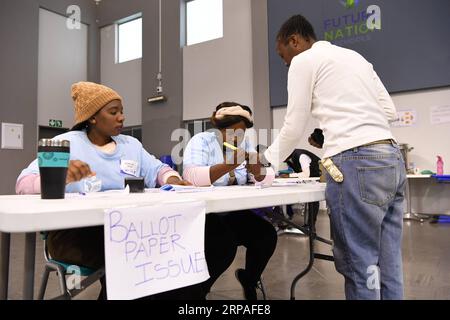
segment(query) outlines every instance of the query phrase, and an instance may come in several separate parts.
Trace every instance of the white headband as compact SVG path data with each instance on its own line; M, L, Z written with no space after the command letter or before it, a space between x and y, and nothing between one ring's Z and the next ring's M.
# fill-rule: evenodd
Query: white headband
M250 113L250 112L244 109L240 106L233 106L231 107L227 107L219 109L216 113L215 116L219 120L224 118L226 116L241 116L253 123L253 118Z

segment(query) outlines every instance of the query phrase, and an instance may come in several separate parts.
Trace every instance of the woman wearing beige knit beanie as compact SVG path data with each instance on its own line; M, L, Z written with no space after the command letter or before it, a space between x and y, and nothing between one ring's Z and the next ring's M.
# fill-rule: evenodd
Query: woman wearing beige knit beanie
M75 125L71 131L55 137L56 140L70 140L70 162L66 182L66 192L73 193L82 193L104 191L124 188L124 179L129 178L143 178L146 187L151 188L165 184L190 184L182 180L177 172L157 159L146 151L138 140L132 137L120 134L123 127L125 118L123 113L122 98L112 89L102 85L90 82L78 82L72 86L72 95L75 111ZM66 263L73 264L96 270L104 266L104 238L103 227L94 227L54 231L49 232L47 244L49 252L53 259ZM40 180L38 163L36 159L27 168L23 170L16 183L16 193L21 194L40 193ZM183 296L188 294L181 288L176 294ZM105 298L105 288L104 284L99 298Z

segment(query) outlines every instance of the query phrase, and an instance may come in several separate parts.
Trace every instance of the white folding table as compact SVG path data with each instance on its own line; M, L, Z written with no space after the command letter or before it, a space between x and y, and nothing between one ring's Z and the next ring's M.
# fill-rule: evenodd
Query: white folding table
M111 208L154 205L159 204L200 200L205 201L207 213L216 212L225 212L277 206L288 204L315 202L325 200L325 184L319 183L309 183L296 186L263 188L248 186L217 187L204 192L183 193L173 192L148 192L141 194L107 193L89 194L85 196L79 195L67 194L66 199L54 200L41 200L40 195L10 196L0 196L0 228L1 238L0 259L0 299L7 299L9 274L10 233L26 233L24 269L23 299L33 300L35 260L36 232L104 225L104 211Z

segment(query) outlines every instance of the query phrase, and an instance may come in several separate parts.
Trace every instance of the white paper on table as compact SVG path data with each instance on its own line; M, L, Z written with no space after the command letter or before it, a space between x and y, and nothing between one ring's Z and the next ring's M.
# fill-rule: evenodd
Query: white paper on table
M321 178L277 178L273 180L272 186L297 186L300 184L310 183L314 183L318 182Z
M199 187L195 186L175 185L169 185L173 188L170 190L161 190L161 187L159 190L162 192L169 192L186 193L190 193L203 192L212 191L214 190L214 186Z
M439 124L450 123L450 105L446 105L448 106L440 106L432 107L431 110L430 116L431 120L431 124Z
M202 200L179 203L167 203L159 205L121 209L113 209L105 211L105 263L108 299L113 300L124 299L134 299L191 285L205 281L209 276L204 250L205 204Z
M118 194L119 195L125 195L130 194L129 186L128 185L123 189L118 189L103 191L97 192L77 193L66 193L66 198L86 198L84 197L91 198L99 199L104 198L116 198Z

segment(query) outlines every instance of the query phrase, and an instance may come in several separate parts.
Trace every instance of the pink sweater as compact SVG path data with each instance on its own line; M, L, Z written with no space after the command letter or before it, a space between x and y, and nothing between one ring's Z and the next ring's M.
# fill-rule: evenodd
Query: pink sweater
M210 178L210 167L206 166L207 167L202 167L190 167L185 169L183 173L183 178L191 183L195 186L209 186L212 184ZM269 167L266 171L265 179L259 182L257 181L251 181L258 185L270 186L275 178L275 173L273 169Z
M22 194L20 195L29 194L38 194L41 192L40 187L40 176L35 174L31 174L23 177L17 181L16 186L16 194ZM163 167L158 173L158 185L165 185L169 177L175 176L181 179L181 176L175 171L169 167Z

